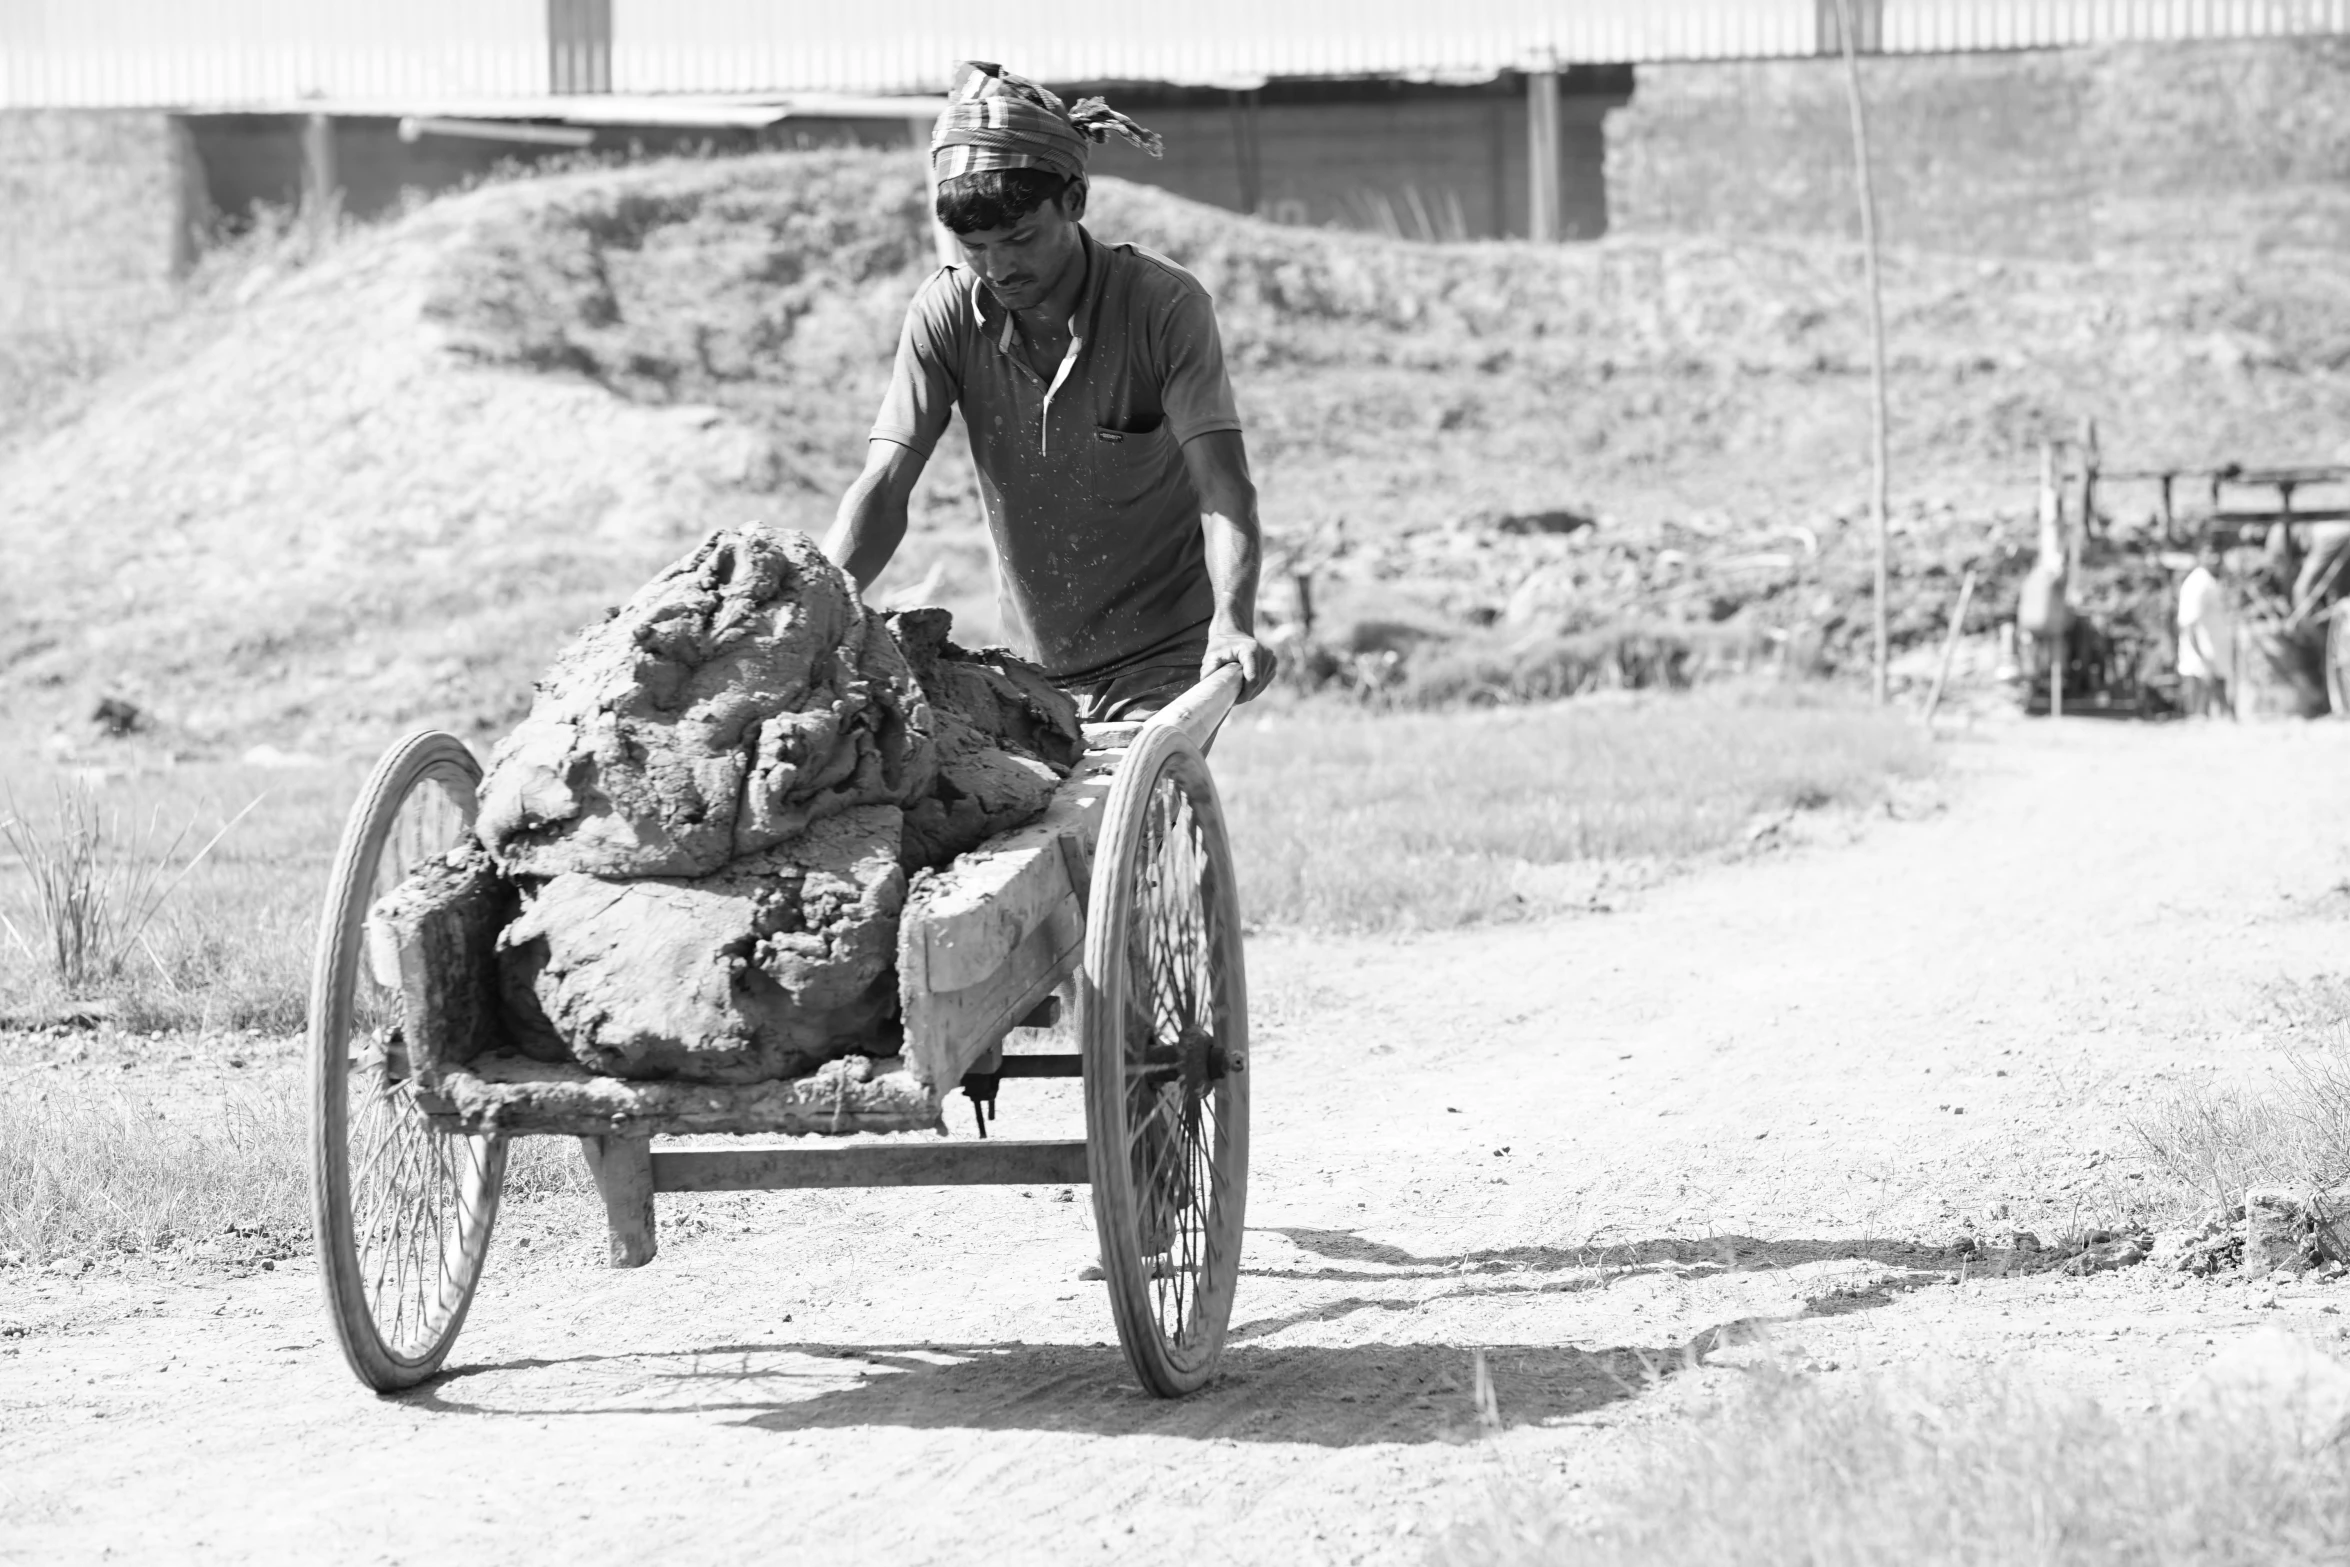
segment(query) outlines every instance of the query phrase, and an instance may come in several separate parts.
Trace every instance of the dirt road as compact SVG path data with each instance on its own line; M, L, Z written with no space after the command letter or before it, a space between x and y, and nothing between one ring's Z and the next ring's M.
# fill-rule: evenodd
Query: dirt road
M448 1376L405 1397L360 1392L328 1342L308 1266L193 1286L135 1272L0 1282L0 1315L31 1326L0 1349L0 1558L315 1561L1416 1561L1498 1472L1597 1487L1645 1430L1685 1418L1760 1352L1842 1377L1917 1358L2039 1363L2118 1398L2154 1398L2253 1320L2328 1322L2343 1285L2258 1291L2155 1272L1954 1281L1953 1236L2109 1221L2144 1203L2127 1117L2176 1082L2231 1077L2263 1060L2262 993L2275 979L2339 971L2350 918L2350 848L2341 829L2350 725L2142 729L2074 722L1955 742L1947 808L1686 876L1601 915L1430 940L1252 944L1259 1038L1251 1229L1228 1377L1180 1405L1146 1399L1126 1377L1090 1261L1089 1208L1051 1191L670 1198L660 1261L636 1273L604 1271L596 1216L568 1199L515 1210ZM1063 1085L1012 1085L1003 1133L1057 1136L1077 1119ZM1506 1430L1480 1438L1469 1389L1472 1348L1487 1350ZM1724 1325L1760 1321L1767 1343L1687 1357L1729 1342Z

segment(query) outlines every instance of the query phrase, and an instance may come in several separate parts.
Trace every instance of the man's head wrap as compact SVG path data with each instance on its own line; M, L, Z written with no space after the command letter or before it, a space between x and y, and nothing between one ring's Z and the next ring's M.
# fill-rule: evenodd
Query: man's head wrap
M1046 88L985 61L958 64L947 108L936 122L930 147L935 176L939 181L992 170L1036 168L1070 179L1082 179L1091 147L1115 133L1153 157L1163 156L1163 139L1112 109L1099 97L1083 99L1070 108Z

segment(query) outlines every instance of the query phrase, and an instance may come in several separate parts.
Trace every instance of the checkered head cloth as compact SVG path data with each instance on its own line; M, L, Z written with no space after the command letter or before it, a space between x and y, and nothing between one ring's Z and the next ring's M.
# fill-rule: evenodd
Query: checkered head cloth
M1116 134L1155 158L1163 155L1163 139L1112 109L1100 97L1084 99L1069 107L1044 87L987 62L962 62L957 66L948 107L935 124L930 150L936 175L940 181L978 172L1033 167L1074 179L1083 177L1091 146Z

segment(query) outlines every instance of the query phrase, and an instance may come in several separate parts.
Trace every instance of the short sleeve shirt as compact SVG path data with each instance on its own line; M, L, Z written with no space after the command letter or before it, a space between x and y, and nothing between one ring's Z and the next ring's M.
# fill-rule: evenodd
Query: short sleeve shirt
M1139 668L1203 638L1214 609L1196 494L1182 455L1183 444L1202 434L1241 429L1209 294L1184 268L1137 246L1104 246L1085 233L1086 281L1071 321L1072 342L1056 377L1041 377L1020 357L1014 321L968 270L944 267L918 294L908 312L891 382L872 435L929 456L957 408L964 418L999 567L999 598L1007 628L1021 649L1064 683L1083 684Z

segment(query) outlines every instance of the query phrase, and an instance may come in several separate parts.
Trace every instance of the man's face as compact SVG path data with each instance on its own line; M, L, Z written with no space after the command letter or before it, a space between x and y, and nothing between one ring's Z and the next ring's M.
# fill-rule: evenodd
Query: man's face
M1008 226L956 234L967 266L980 276L999 303L1011 311L1031 310L1044 302L1054 284L1072 263L1081 247L1079 222L1064 210L1065 197L1055 197Z

